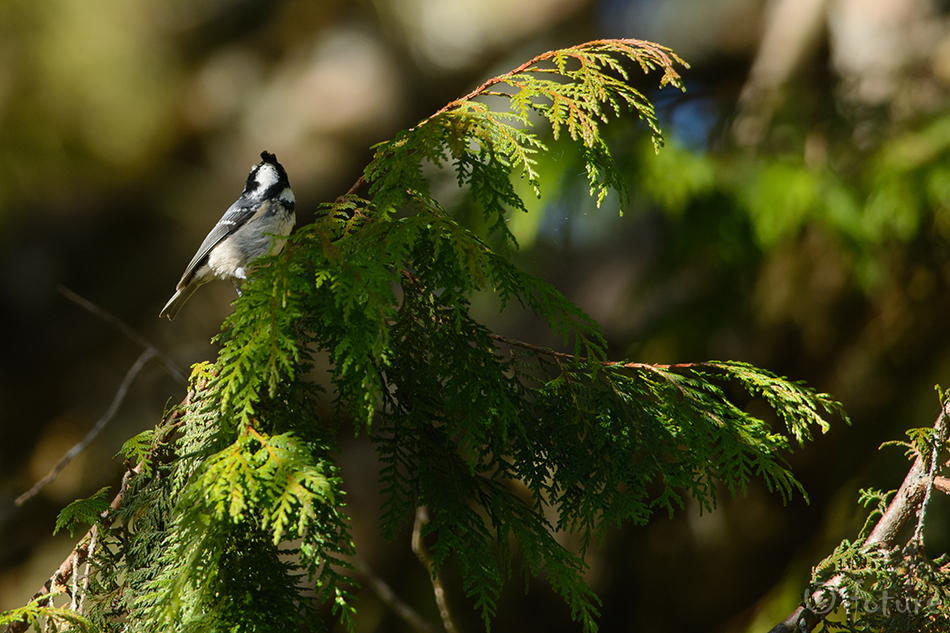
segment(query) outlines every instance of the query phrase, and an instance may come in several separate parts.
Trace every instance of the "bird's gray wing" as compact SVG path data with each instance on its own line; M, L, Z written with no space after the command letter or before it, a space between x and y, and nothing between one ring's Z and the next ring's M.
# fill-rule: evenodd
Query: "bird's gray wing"
M239 200L232 204L201 244L193 258L186 268L178 285L179 288L185 285L195 270L199 268L212 249L224 238L233 233L251 218L255 214L256 208L243 200Z

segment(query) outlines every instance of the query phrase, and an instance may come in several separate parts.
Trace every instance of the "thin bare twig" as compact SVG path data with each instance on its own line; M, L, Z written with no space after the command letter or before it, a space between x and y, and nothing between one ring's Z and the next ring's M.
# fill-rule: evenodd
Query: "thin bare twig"
M101 521L83 536L72 551L53 574L33 596L31 602L35 601L42 606L48 604L52 593L63 593L72 576L74 568L88 560L91 548L95 545L94 537L100 532L97 528L108 529L115 520L115 512L124 505L130 481L133 476L142 472L145 467L146 459L124 474L119 491L110 504L110 508L101 515ZM170 430L182 425L184 411L191 403L197 390L203 389L203 383L199 383L194 389L190 389L184 399L169 415L165 421ZM1 633L24 633L31 625L24 619L9 624ZM154 452L160 442L160 434L155 434L150 455ZM149 346L143 356L147 353L155 354L157 350Z
M421 124L445 112L486 93L490 88L501 83L508 83L514 76L527 72L552 72L547 69L534 69L530 67L554 58L564 52L560 50L555 50L542 53L507 72L489 79L466 95L447 104L419 124ZM661 60L664 67L664 77L661 81L661 86L678 80L678 75L673 69L673 64L678 61L683 62L667 48L644 40L626 38L624 39L604 39L591 41L572 47L566 50L577 50L595 48L599 46L623 44L626 48L633 47L643 50L648 50ZM497 96L510 96L503 93L493 92Z
M187 384L188 380L185 372L170 358L120 319L83 297L64 286L60 285L56 289L66 298L113 325L126 336L144 349L152 350L154 355L159 359L168 371L175 379L183 384Z
M90 531L91 536L88 551L89 553L85 565L85 573L83 577L82 594L79 601L78 612L83 614L85 599L88 594L89 583L93 569L94 555L96 551L98 532L98 525L93 525Z
M79 581L80 575L79 568L80 564L75 557L72 562L72 587L70 605L70 610L77 611L79 593ZM90 554L93 550L94 538L90 537L90 541L87 550ZM92 533L90 529L90 534Z
M927 510L934 486L934 481L938 464L938 455L943 443L944 437L935 437L932 445L927 480L926 492L920 506L917 523L912 541L914 549L919 551L923 546L923 529Z
M422 529L430 521L427 506L421 506L416 509L416 515L413 528L411 544L412 550L428 572L433 586L436 602L439 608L444 627L448 633L458 633L458 629L455 624L450 613L440 573L436 570L433 562L422 540Z
M124 400L132 382L146 363L154 357L159 359L171 375L180 382L187 384L187 377L181 368L171 359L120 319L64 286L60 285L56 288L63 296L86 310L108 322L133 341L145 349L127 373L112 401L109 408L82 440L70 449L44 478L39 481L29 490L16 499L15 504L19 506L38 494L40 490L56 478L65 467L92 442L113 417Z
M408 604L404 602L382 578L373 571L363 559L357 556L353 558L353 563L357 573L383 603L393 610L396 614L414 629L420 633L437 633L436 629Z
M15 502L18 507L36 495L45 486L57 478L63 469L92 442L114 416L124 400L133 381L146 363L157 354L153 348L147 348L139 357L129 370L117 391L108 409L81 441L74 445L59 461L47 475L40 480L29 490L18 497Z
M559 358L575 362L589 362L589 359L564 352L560 352L547 348L538 346L525 342L508 338L494 333L489 333L488 336L494 340L512 347L518 347L533 353L553 357L560 366ZM601 365L607 367L620 367L630 369L660 370L679 369L686 369L707 366L706 362L668 364L656 364L636 362L597 361Z

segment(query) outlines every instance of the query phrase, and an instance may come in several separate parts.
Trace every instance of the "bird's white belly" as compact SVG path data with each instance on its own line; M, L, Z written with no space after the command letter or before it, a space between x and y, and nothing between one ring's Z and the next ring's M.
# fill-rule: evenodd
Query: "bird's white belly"
M209 254L208 264L216 277L226 279L236 278L245 279L245 267L254 259L269 254L278 254L282 249L286 240L271 234L286 236L293 229L294 217L292 213L280 212L276 222L265 216L253 218L236 232L219 243ZM262 223L267 227L267 234L263 233Z

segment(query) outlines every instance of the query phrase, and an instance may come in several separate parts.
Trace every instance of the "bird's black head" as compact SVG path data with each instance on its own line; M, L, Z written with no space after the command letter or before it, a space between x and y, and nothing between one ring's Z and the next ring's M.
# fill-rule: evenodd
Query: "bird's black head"
M278 197L282 191L290 187L287 174L274 155L264 150L261 154L262 161L252 169L247 179L243 194L247 196L252 196L261 198Z

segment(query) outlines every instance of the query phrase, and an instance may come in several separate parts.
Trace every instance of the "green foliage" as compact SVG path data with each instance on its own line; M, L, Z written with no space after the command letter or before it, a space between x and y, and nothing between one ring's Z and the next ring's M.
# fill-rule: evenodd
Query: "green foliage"
M606 343L598 324L546 282L517 269L505 255L516 244L506 225L508 214L526 209L511 180L515 174L540 185L533 157L547 148L530 129L537 115L580 147L592 195L600 204L610 187L624 194L625 184L599 129L610 117L631 109L646 123L657 149L662 142L652 105L628 83L628 66L662 70L661 85L679 86L676 56L663 47L633 40L610 40L547 53L484 85L378 148L364 175L368 198L350 194L326 206L315 222L298 230L280 255L259 261L217 340L222 346L216 362L195 365L189 399L151 434L132 438L122 451L144 465L124 486L125 501L97 554L89 617L104 631L297 631L320 621L315 611L322 600L348 625L353 614L345 560L353 551L334 452L342 423L373 440L383 467L383 532L391 538L419 505L429 507L431 519L424 530L436 573L452 558L462 571L462 587L489 626L503 583L520 559L524 579L543 573L587 631L595 630L599 601L584 581L584 550L620 521L647 522L656 508L672 514L691 496L708 512L716 507L718 486L740 495L755 476L786 498L802 488L788 469L781 452L827 428L824 414L842 414L830 397L741 362L714 362L668 366L606 362ZM471 318L468 301L477 289L496 293L504 307L516 302L548 322L574 354L555 352L499 337ZM461 224L433 196L427 174L446 164L484 209L487 236ZM316 352L328 359L334 408L329 420L316 415L321 394L309 378ZM777 411L779 428L746 412L726 394L737 386ZM554 536L565 529L582 535L581 552L570 551ZM509 111L493 111L479 97L507 99Z
M152 429L141 432L124 443L120 452L123 455L128 459L135 461L136 463L144 460L150 456L153 440L155 433Z
M799 439L810 437L810 425L824 429L826 424L817 413L818 406L836 408L827 396L742 363L710 362L669 367L634 363L612 363L593 375L584 367L567 367L542 390L542 421L531 443L538 451L531 462L545 465L532 484L559 513L558 528L581 531L586 545L594 534L601 538L608 526L623 521L646 522L657 506L671 514L684 506L683 492L697 500L706 512L716 507L716 482L722 482L732 494L744 493L752 475L759 476L786 499L794 491L804 492L776 452L789 446L786 434L773 432L767 424L742 410L726 397L717 382L738 377L751 393L762 392L784 419L788 433ZM522 454L517 463L529 458Z
M143 580L143 592L131 603L144 630L219 630L237 627L241 630L296 630L315 619L311 588L338 605L344 618L351 614L345 582L339 570L348 566L341 558L352 553L336 467L327 457L333 445L324 437L312 408L312 387L293 378L308 369L309 351L296 352L291 337L264 327L233 333L221 354L230 365L197 366L192 378L201 386L186 413L185 431L178 441L180 456L170 473L173 504L157 561L157 573ZM254 281L275 287L288 278L275 266ZM277 299L262 302L268 311L294 310L294 302ZM270 327L282 323L279 316L265 321ZM286 371L283 380L275 380L273 372ZM244 315L239 308L231 321ZM289 361L282 353L295 355Z
M103 513L110 509L110 503L104 499L110 487L104 487L88 498L74 501L67 506L58 514L53 534L67 526L71 537L77 524L81 523L89 525L95 524Z
M929 456L932 447L933 439L933 428L912 428L905 431L910 441L889 441L882 443L882 447L886 446L905 447L905 453L909 459L915 459L920 455Z
M899 125L881 127L880 137L867 147L857 150L850 133L838 138L815 129L811 120L780 127L793 136L783 142L783 151L749 154L688 151L673 146L658 161L648 162L639 155L637 161L643 191L673 216L681 216L686 206L708 201L708 194L715 191L749 228L759 250L768 253L813 226L832 238L851 261L858 289L867 291L877 287L895 271L887 270L891 249L899 244L918 244L912 251L921 251L921 240L933 239L938 245L946 242L950 218L950 118L944 116L935 120L922 119L919 127ZM809 144L821 145L819 157L809 160ZM637 147L637 154L652 153L644 143ZM676 169L662 164L675 161Z
M97 633L97 629L91 621L73 609L50 606L46 606L44 598L36 598L26 605L0 614L0 626L5 627L12 624L24 621L40 630L40 625L44 624L47 628L41 630L59 630L80 633Z
M600 125L626 110L633 110L648 125L656 151L664 143L652 104L637 90L629 85L629 74L624 62L635 62L645 72L659 68L664 72L659 85L683 88L674 64L686 64L667 48L636 40L606 40L542 54L512 71L492 79L462 99L456 100L396 139L377 145L377 153L365 173L377 212L387 214L412 203L436 210L440 205L432 200L422 167L423 160L438 166L449 161L456 170L459 187L470 186L473 196L482 206L491 234L497 232L514 241L505 224L505 214L511 210L526 210L511 181L512 171L527 179L537 195L539 186L533 155L548 148L530 131L533 125L532 114L540 115L550 124L555 140L564 132L580 146L590 189L599 206L611 188L619 191L622 199L626 197L626 181L614 163L609 148L600 133ZM472 98L490 95L508 100L510 110L498 112Z
M848 421L848 417L839 403L833 400L829 394L818 393L800 382L791 382L770 372L742 362L728 361L708 363L711 367L724 371L728 377L739 381L743 388L753 394L761 395L783 420L787 430L799 444L812 439L810 427L816 426L825 433L830 427L823 417L823 412Z

